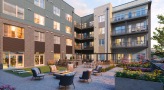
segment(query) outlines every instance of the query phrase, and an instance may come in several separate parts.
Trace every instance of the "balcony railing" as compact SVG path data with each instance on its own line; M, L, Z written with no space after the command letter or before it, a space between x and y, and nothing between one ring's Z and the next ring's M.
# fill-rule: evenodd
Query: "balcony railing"
M145 26L141 26L137 27L127 28L127 30L123 29L117 30L118 31L114 30L113 32L113 35L122 35L127 34L140 33L147 31L148 31L148 26L146 24Z
M86 45L88 46L83 46L82 49L87 50L92 50L93 49L93 45Z
M113 48L124 48L137 47L144 47L148 46L148 41L133 41L129 42L123 42L117 43L113 43Z
M112 18L112 22L116 22L125 20L129 19L136 18L148 15L148 10L147 9L145 10L138 11L136 12L132 12L127 14L123 14L118 16L116 16Z
M81 45L75 45L75 49L77 50L81 50L81 48L82 50Z

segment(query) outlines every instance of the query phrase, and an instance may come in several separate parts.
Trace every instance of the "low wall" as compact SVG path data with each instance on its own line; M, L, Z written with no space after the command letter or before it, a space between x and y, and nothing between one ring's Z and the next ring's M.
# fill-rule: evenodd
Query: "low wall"
M126 78L115 77L115 90L164 90L163 88L163 84L159 82L146 81L142 80L138 80Z

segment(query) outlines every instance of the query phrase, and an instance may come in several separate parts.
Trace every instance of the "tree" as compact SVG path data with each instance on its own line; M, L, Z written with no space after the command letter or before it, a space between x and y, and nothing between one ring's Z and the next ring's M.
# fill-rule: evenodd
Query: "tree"
M155 54L158 56L164 57L164 27L156 27L155 31L156 30L157 31L153 32L154 36L151 38L156 41L157 41L157 44L153 46L155 50ZM159 15L156 17L160 20L159 21L158 23L162 25L164 25L164 16L160 15Z

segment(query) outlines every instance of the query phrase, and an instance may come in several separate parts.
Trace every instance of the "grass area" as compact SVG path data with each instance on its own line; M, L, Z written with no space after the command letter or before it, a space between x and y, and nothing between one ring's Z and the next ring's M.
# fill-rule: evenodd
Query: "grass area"
M27 77L32 76L31 68L21 68L24 70L29 71L31 71L26 73L20 74L16 73L18 72L14 72L11 70L5 70L5 72L16 75L16 76L23 77ZM41 66L37 68L40 68L42 73L49 73L50 71L49 66ZM62 71L63 70L67 69L65 67L57 66L57 69Z

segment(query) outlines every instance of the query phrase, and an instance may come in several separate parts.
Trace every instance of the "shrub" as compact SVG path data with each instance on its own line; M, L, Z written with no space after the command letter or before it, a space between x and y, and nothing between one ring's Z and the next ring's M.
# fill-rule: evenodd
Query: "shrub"
M105 72L110 70L114 68L116 66L113 65L105 68L102 68L101 72Z
M1 87L0 85L0 90L16 90L15 87L11 87L10 85L2 85Z
M161 75L161 71L160 70L156 70L152 73L145 73L141 71L135 71L125 70L122 72L116 72L116 76L115 74L116 77L128 78L142 80L151 81L155 82L159 82L159 78Z

